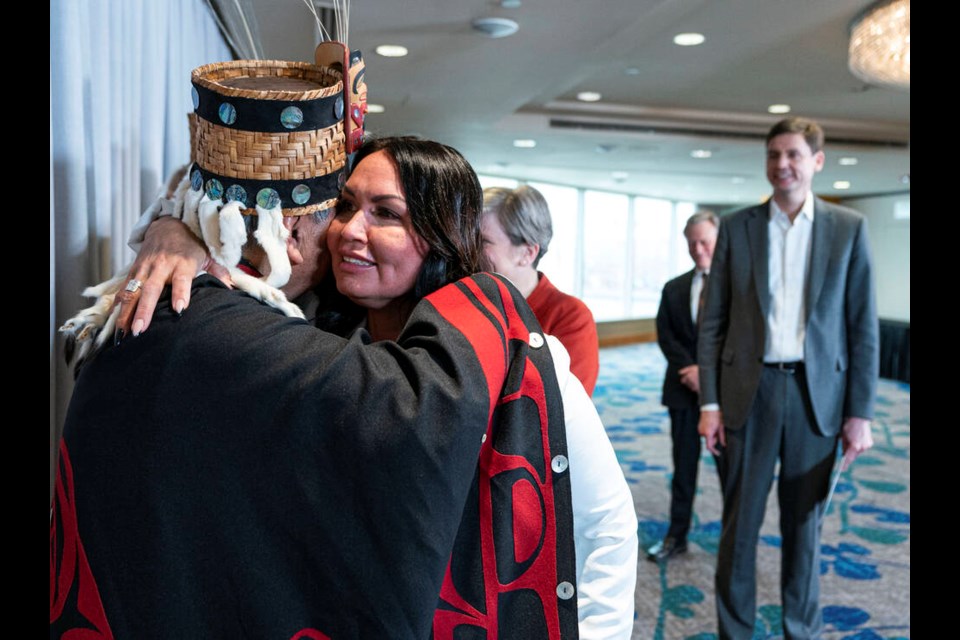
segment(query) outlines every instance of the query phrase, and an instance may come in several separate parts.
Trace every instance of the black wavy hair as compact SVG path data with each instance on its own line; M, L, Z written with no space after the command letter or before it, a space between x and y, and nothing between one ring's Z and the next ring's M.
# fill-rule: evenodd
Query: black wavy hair
M483 193L478 179L472 167L456 149L441 143L412 136L393 136L368 139L355 154L351 163L351 172L367 157L380 151L387 153L396 165L413 227L428 245L428 251L411 293L413 304L440 288L465 276L491 269L483 250L481 228ZM321 310L317 316L317 326L342 334L350 331L364 317L366 310L351 302L337 291L331 274L316 290L321 297Z
M414 229L427 243L429 250L412 292L413 299L417 301L443 286L471 274L490 269L489 264L484 254L480 224L483 207L482 189L473 168L457 150L445 144L412 136L370 138L356 153L352 163L354 169L368 156L382 150L392 158L397 168Z

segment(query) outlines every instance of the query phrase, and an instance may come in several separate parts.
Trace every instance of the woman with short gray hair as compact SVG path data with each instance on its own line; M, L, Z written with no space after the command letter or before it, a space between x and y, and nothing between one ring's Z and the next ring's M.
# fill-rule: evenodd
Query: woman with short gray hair
M553 234L549 208L542 194L533 187L526 185L513 189L494 187L485 189L482 223L484 250L495 271L507 276L524 296L536 315L544 331L558 338L571 356L571 372L580 380L588 394L592 395L598 377L599 359L597 330L592 314L582 301L557 289L537 267L547 250Z

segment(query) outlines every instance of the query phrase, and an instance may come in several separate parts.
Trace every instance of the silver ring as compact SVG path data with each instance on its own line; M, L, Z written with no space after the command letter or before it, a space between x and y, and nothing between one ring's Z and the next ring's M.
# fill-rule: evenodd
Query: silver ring
M126 284L125 291L133 293L137 292L142 286L142 282L137 279L132 279Z

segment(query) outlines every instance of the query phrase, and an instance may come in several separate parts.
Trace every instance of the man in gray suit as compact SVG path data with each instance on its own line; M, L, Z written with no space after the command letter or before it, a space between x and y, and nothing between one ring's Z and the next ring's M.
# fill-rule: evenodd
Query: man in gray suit
M780 463L778 483L782 545L781 591L785 638L815 638L821 636L823 623L819 603L819 538L822 504L826 497L838 439L842 442L846 464L873 444L870 427L879 368L878 324L871 261L864 217L850 209L826 203L811 193L812 178L824 167L823 130L813 121L790 117L774 125L766 139L766 172L774 193L767 203L739 211L723 219L711 269L698 344L701 413L699 431L708 449L725 460L723 523L718 555L716 590L720 638L751 638L756 610L756 546L776 463Z

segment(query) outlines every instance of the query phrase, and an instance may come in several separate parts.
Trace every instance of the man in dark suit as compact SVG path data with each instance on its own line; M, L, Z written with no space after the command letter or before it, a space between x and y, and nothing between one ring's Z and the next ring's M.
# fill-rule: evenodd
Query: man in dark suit
M824 165L823 130L813 121L791 117L774 125L766 139L766 173L774 192L769 202L737 212L723 219L712 265L698 343L701 409L699 430L709 451L724 458L724 507L716 579L719 638L751 638L756 608L755 560L758 537L777 461L782 551L781 589L785 638L819 638L823 625L819 602L819 536L823 502L826 497L838 440L842 442L845 464L873 445L870 428L878 374L878 325L872 268L865 219L858 213L812 196L811 181Z
M667 282L664 287L656 320L658 343L668 363L663 386L662 402L668 409L671 422L673 473L671 488L670 525L665 537L647 550L647 558L652 561L664 560L687 551L687 534L690 528L702 442L697 431L699 418L699 370L696 359L698 319L718 233L719 217L711 211L700 211L689 217L684 229L690 255L695 264L695 268Z

